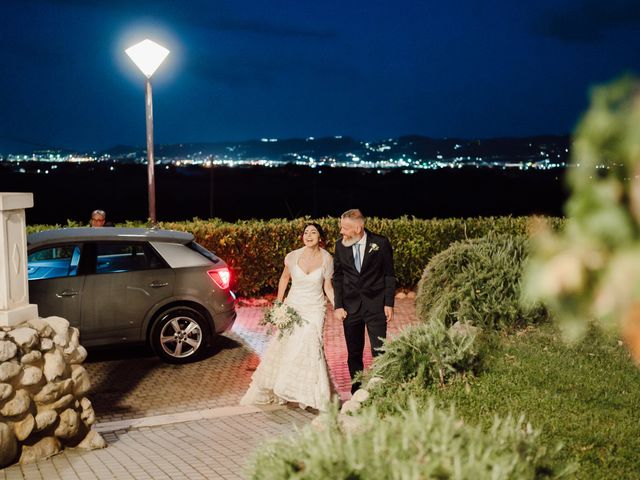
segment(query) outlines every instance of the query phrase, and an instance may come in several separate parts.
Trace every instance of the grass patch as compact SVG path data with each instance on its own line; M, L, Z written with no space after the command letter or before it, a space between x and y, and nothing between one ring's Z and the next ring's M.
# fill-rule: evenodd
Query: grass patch
M583 342L573 347L562 343L559 332L551 324L537 327L531 327L516 334L497 334L490 349L485 350L482 373L474 377L470 376L447 385L443 388L431 387L423 395L423 401L430 394L441 406L456 405L457 414L467 422L489 428L495 415L503 416L508 412L517 415L522 414L542 433L541 440L548 444L562 442L565 446L561 453L567 461L576 459L579 463L577 478L611 478L640 479L640 370L634 366L625 347L619 346L617 338L592 331ZM375 402L388 402L380 396ZM401 389L395 399L401 401ZM417 389L408 387L414 394Z

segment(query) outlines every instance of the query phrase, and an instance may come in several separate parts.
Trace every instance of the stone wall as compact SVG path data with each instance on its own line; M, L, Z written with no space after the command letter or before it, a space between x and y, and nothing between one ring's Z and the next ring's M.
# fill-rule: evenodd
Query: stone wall
M64 447L76 447L90 449L107 446L99 434L90 428L95 421L95 415L90 401L85 396L90 387L90 379L82 364L88 352L79 344L79 330L69 326L68 320L58 317L33 319L14 327L1 327L0 332L0 469L17 461L25 463L56 454Z

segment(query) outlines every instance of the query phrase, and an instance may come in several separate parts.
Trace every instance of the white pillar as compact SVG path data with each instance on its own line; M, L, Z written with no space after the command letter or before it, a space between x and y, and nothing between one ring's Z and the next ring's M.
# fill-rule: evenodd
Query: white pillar
M12 193L0 192L0 327L11 327L31 319L38 317L37 305L29 304L28 293L26 224L25 209L33 207L33 193Z

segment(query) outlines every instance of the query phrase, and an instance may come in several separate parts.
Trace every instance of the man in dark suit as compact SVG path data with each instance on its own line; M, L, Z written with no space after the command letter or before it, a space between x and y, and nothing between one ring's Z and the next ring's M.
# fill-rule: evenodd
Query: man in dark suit
M392 249L387 238L373 233L365 229L365 220L360 210L352 209L342 214L340 222L342 239L336 242L333 281L335 296L335 317L343 322L344 331L348 354L348 367L352 381L357 372L363 370L363 354L365 342L364 331L366 326L370 341L373 357L381 353L377 350L382 344L382 339L386 338L387 322L392 321L396 281L394 273ZM354 383L351 388L352 394L359 388L360 384Z

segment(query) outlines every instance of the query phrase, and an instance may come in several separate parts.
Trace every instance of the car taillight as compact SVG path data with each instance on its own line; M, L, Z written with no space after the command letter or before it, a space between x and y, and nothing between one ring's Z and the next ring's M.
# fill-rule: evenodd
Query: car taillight
M225 267L207 271L207 273L219 288L224 289L230 288L229 287L231 279L231 272L229 268Z

